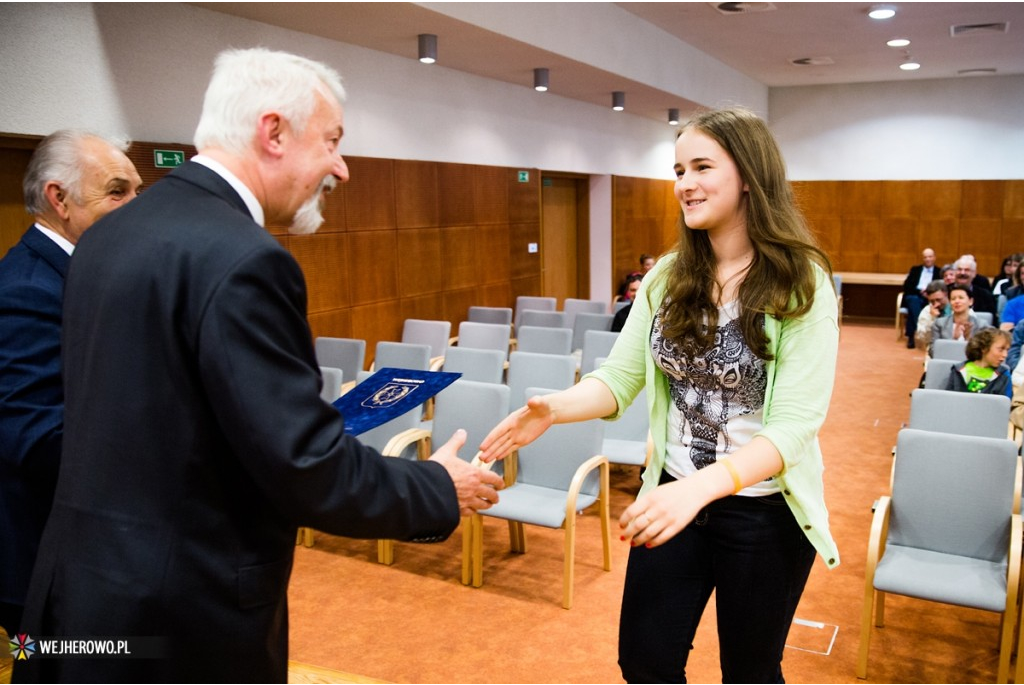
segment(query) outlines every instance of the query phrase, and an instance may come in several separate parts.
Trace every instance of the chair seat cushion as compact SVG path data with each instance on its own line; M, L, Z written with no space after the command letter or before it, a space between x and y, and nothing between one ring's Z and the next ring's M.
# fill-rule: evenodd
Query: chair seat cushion
M896 545L890 543L877 566L873 584L876 590L933 601L997 612L1004 612L1006 604L1007 562L992 562Z
M560 528L565 521L566 491L526 484L518 483L500 492L499 502L489 509L478 512L483 515L553 528ZM581 493L577 500L577 510L581 511L597 501L597 497Z
M647 445L646 440L641 441L607 438L603 441L602 452L613 463L631 465L643 465L646 459Z

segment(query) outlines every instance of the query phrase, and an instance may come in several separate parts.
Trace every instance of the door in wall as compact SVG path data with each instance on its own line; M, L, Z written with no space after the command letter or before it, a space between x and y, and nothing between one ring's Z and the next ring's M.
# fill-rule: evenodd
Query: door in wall
M589 297L588 274L586 259L587 235L585 179L544 175L542 182L541 252L542 274L542 287L544 296L557 298L560 310L564 304L565 298L585 298Z

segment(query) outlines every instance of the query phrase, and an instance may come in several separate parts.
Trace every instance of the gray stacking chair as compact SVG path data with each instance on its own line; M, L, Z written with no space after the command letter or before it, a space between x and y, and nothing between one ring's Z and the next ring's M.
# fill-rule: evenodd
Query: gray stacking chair
M931 357L934 359L942 359L955 361L957 362L966 360L966 350L967 340L935 339L932 344Z
M603 444L601 453L607 457L611 463L625 465L646 466L653 448L653 443L650 437L646 390L643 388L618 420L605 422ZM603 362L603 357L595 362L598 369Z
M467 321L482 323L512 324L513 320L513 310L509 308L478 306L469 306Z
M472 578L474 587L482 586L483 515L509 521L510 546L513 552L526 553L526 543L522 523L565 529L562 607L571 609L573 599L574 553L577 513L598 502L603 544L603 570L611 571L609 495L609 464L607 458L600 455L604 421L596 420L554 425L532 443L519 449L514 481L501 492L499 502L490 508L476 513L471 517ZM526 391L531 395L553 392L547 389L532 387ZM464 546L464 568L466 562Z
M458 346L479 349L492 349L502 351L507 359L511 338L511 329L510 325L480 323L465 321L459 325L458 334Z
M566 298L563 305L563 311L567 317L568 327L573 327L577 314L584 312L598 314L602 314L607 313L608 309L607 303L588 299Z
M430 369L432 355L430 345L424 344L384 341L377 343L373 369L390 368L401 368L426 371Z
M894 468L892 495L879 498L869 536L859 650L856 677L866 679L872 618L877 627L884 626L884 595L891 594L1002 613L997 682L1007 683L1013 635L1017 624L1022 528L1020 515L1013 512L1020 495L1021 466L1015 443L1007 439L984 438L902 429L898 438L898 456ZM1024 669L1024 660L1017 659L1018 683Z
M974 312L974 313L978 320L981 328L992 327L994 318L992 312Z
M945 390L951 370L958 362L946 359L928 359L926 365L924 389Z
M521 318L524 310L556 311L557 307L557 302L556 298L550 297L526 296L519 296L516 298L514 326L517 331L521 323Z
M510 411L525 405L530 395L526 394L527 388L534 386L561 390L571 387L575 381L575 361L570 355L555 355L517 351L510 354L507 385L510 389Z
M420 427L408 430L393 438L388 447L389 454L400 454L411 445L416 445L419 454L427 457L449 440L459 428L467 430L467 441L458 455L468 462L474 459L476 448L493 428L509 414L509 388L503 384L485 383L459 379L436 395L432 427L428 429ZM471 527L468 521L463 521L463 558L462 583L468 585L471 580ZM378 562L388 564L393 563L393 540L380 540L378 547Z
M564 312L552 311L530 310L524 310L521 315L519 324L516 328L517 334L522 327L529 326L559 328L571 328L571 324L568 323L566 314Z
M445 355L443 371L461 373L461 379L473 381L493 383L503 383L506 355L501 351L454 346L449 347Z
M450 321L414 319L406 319L403 325L402 342L408 343L425 344L429 345L431 349L431 369L435 370L440 368L443 364L445 352L448 346L451 335L451 325Z
M623 308L631 304L631 301L620 300L613 303L613 315Z
M595 359L603 357L607 357L619 336L618 332L592 330L587 330L584 335L580 372L581 377L596 368Z
M614 319L614 314L581 312L576 315L573 326L573 330L572 351L582 350L586 331L591 330L596 330L609 332Z
M548 354L569 355L572 351L572 343L573 331L568 328L553 328L523 325L517 332L517 340L516 349L525 352L535 352Z
M320 395L323 400L328 403L332 403L340 397L342 393L343 375L342 370L334 367L319 366L322 378L322 386Z
M915 389L911 395L910 417L908 427L914 429L961 435L1000 438L1007 438L1010 412L1010 400L1007 396L928 389Z
M345 382L354 384L359 372L364 370L366 344L365 340L344 338L326 337L317 337L314 343L317 363L322 366L338 368L342 370L343 377L350 380Z

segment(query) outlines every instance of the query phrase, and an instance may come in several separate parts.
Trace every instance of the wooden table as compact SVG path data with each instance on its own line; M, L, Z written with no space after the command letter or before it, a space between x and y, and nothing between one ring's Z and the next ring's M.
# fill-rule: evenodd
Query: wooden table
M896 300L907 274L863 272L835 272L842 280L843 316L848 317L883 319L893 319Z

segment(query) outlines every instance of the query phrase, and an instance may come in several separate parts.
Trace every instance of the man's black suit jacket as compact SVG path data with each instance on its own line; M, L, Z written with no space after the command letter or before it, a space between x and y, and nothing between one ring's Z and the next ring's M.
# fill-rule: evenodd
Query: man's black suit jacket
M152 636L167 638L166 660L30 659L15 679L91 682L284 682L287 674L287 588L299 524L350 537L434 540L446 538L460 522L454 485L441 465L385 458L344 433L342 417L319 397L320 381L306 317L306 289L300 266L272 236L252 220L238 194L219 176L197 163L187 163L128 205L93 225L78 245L68 275L64 330L66 394L65 441L57 493L29 594L23 625L31 637Z
M918 286L924 266L920 264L911 267L903 285L903 292L905 297L911 295L921 296L921 292L918 288ZM941 278L940 273L941 269L938 267L933 267L933 280Z

